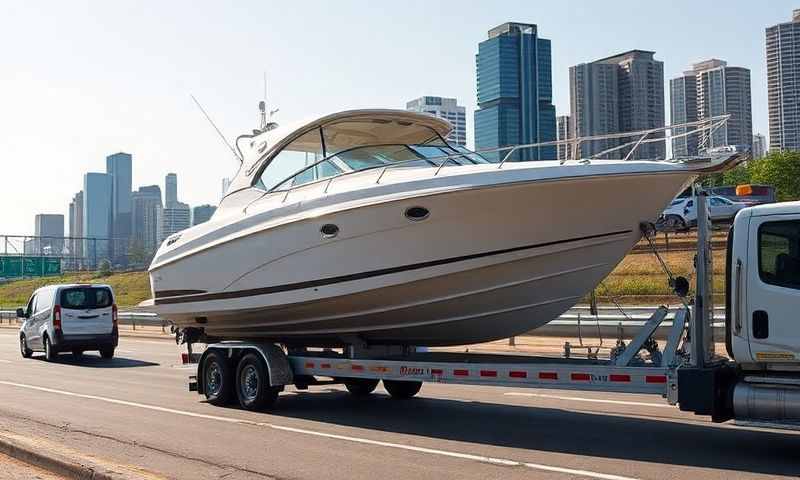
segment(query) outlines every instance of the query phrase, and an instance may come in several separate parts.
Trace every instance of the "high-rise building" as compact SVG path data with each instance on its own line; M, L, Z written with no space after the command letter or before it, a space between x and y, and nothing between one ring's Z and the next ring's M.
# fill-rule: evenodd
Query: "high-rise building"
M570 115L575 135L580 137L651 129L664 127L664 87L663 62L654 59L655 51L632 50L595 61L570 67ZM580 156L587 157L635 140L630 138L585 142L581 144ZM656 141L640 145L632 157L636 159L665 159L666 151L664 142ZM603 155L602 158L623 158L630 151L628 146ZM663 131L650 136L654 138L664 137Z
M109 244L108 240L111 229L112 207L112 176L105 173L90 172L84 175L83 192L83 236L87 237L84 241L84 255L88 264L92 268L96 267L102 259L109 259Z
M68 246L69 252L72 257L83 257L83 242L78 238L83 236L83 190L75 194L69 206L69 236L70 238Z
M488 32L488 39L480 43L476 57L478 109L475 113L475 143L478 150L489 149L512 145L537 143L556 140L555 108L552 102L551 40L538 37L537 25L508 22L494 28ZM527 149L516 152L510 160L523 160L556 159L556 150L554 146ZM504 154L490 156L499 157Z
M227 177L226 177L222 179L222 193L221 198L224 198L227 194L231 184L231 179Z
M159 244L170 236L191 226L191 211L188 205L177 201L170 206L166 206L162 209L160 217L160 228L158 233L159 239Z
M178 203L177 184L177 175L174 173L168 173L165 178L165 207L169 207Z
M730 115L728 121L712 133L711 137L690 135L673 140L673 152L675 156L697 155L701 146L710 148L731 145L752 146L752 120L750 82L750 71L745 68L728 66L726 62L718 59L710 59L693 65L692 70L684 72L681 76L670 80L672 124L690 122L698 120L706 120L723 115ZM687 129L676 129L676 133L684 133Z
M800 150L800 9L795 9L793 13L792 21L771 26L766 29L767 84L768 92L769 122L769 150Z
M570 121L570 116L566 115L557 116L557 139L558 141L573 139L574 135L571 122ZM572 150L573 144L561 144L557 146L557 158L561 160L573 159Z
M447 141L457 145L466 146L466 124L465 107L457 105L456 98L448 98L433 96L424 96L407 102L406 106L406 110L430 114L447 120L455 127L447 137Z
M132 193L132 240L135 245L143 249L149 254L155 252L159 245L159 239L158 234L160 227L161 215L163 210L161 188L157 185L139 187L137 191Z
M682 75L670 80L670 100L671 124L682 124L698 121L697 100L697 80L694 71L687 71ZM698 149L698 134L689 134L672 139L672 157L684 157L697 155ZM681 135L691 130L689 126L674 129L674 135Z
M198 225L202 223L206 222L211 219L211 218L215 212L217 207L207 204L194 207L192 213L192 225Z
M757 133L753 135L752 146L752 157L755 159L763 158L767 153L767 143L766 138L763 134Z
M120 152L106 157L106 173L112 176L112 185L111 202L112 206L111 221L111 229L108 235L113 239L109 245L109 254L114 263L126 263L132 225L131 213L132 173L132 154Z
M64 246L64 215L60 214L37 214L35 217L35 236L45 238L37 238L36 247L39 254L48 255L62 255Z

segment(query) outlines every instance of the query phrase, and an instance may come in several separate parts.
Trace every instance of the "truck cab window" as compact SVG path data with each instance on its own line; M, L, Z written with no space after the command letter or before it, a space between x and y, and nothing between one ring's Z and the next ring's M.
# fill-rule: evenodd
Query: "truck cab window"
M758 237L759 261L759 274L762 281L769 284L790 288L800 289L800 221L779 221L765 223L759 228Z

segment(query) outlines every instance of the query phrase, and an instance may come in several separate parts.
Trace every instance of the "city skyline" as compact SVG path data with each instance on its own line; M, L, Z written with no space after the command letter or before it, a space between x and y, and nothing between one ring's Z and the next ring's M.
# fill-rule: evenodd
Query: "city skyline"
M96 168L95 159L121 149L138 157L132 173L134 185L158 184L165 171L174 171L184 178L184 200L193 205L217 202L220 178L232 176L239 166L191 101L189 93L196 94L229 139L257 125L256 104L263 92L263 71L268 71L268 103L281 110L275 119L283 124L323 111L366 106L402 108L405 100L429 92L457 98L467 109L467 144L471 147L475 88L474 57L478 43L486 39L486 30L510 20L536 24L552 42L554 102L558 116L569 113L568 67L631 48L657 50L667 80L679 74L687 65L705 58L722 58L752 71L754 132L768 133L766 83L765 28L789 21L796 2L776 1L752 10L745 2L733 2L726 10L687 2L652 7L646 14L663 19L659 24L622 18L620 10L642 20L635 2L619 2L611 6L570 3L543 8L523 2L505 2L501 8L476 5L458 6L463 18L454 37L442 46L432 41L440 32L439 20L453 5L425 6L431 14L422 20L407 7L379 7L360 2L344 2L335 8L320 2L314 9L291 8L278 11L268 5L253 4L247 13L231 9L214 10L220 22L188 22L181 5L166 5L157 16L149 10L96 4L90 8L68 8L57 3L13 6L5 19L13 19L0 30L0 39L30 38L18 27L31 19L43 23L39 38L20 46L0 61L10 75L0 80L0 98L9 113L0 123L6 134L0 145L0 159L15 159L9 173L23 180L11 187L10 195L19 194L34 175L49 191L18 209L4 209L0 214L5 233L31 234L33 216L40 211L64 213L85 172ZM294 75L308 67L301 61L313 44L321 69L332 72L325 85L338 95L316 95L318 78ZM332 28L330 16L362 19L367 31L382 32L371 45L363 45L362 36ZM49 131L45 143L60 152L45 159L27 146L40 143L40 111L47 111L59 128ZM314 32L287 46L279 40L287 36L300 17ZM348 49L384 52L374 59L374 68L364 70L360 56L341 55ZM103 42L96 42L98 27L121 18L130 19ZM413 43L393 42L411 23L418 30ZM263 29L253 19L267 12L274 17L275 28ZM694 32L686 38L675 38L670 27L679 22ZM145 40L136 34L135 23L153 23L153 31ZM207 69L208 51L223 59L222 69ZM414 62L414 67L402 73L389 65ZM259 44L263 60L252 62L253 44ZM102 68L83 58L108 58ZM226 69L241 72L233 78L220 72ZM178 44L172 40L176 33L188 41ZM201 5L194 14L202 17L207 11ZM590 35L572 35L576 30Z

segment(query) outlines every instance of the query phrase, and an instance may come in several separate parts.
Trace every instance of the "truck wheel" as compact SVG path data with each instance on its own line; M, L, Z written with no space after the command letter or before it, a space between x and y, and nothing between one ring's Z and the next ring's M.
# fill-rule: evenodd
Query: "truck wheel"
M45 360L49 362L54 361L57 354L53 349L51 342L48 336L44 336L43 343L44 348Z
M114 357L115 349L112 347L108 348L103 348L99 350L100 354L103 359L111 359Z
M217 406L224 406L230 404L233 396L233 385L234 381L232 369L230 362L221 354L212 350L206 355L203 365L203 377L204 393L208 403Z
M376 388L379 382L377 379L357 379L349 379L344 382L346 388L353 396L365 396L371 394Z
M398 399L405 399L410 398L417 394L420 390L423 382L415 381L407 381L385 380L383 382L384 387L391 396L392 397Z
M24 334L20 334L20 352L22 357L25 358L30 358L32 355L32 350L28 348L27 342Z
M244 409L252 411L256 411L263 410L272 406L277 399L278 395L280 389L269 385L269 377L267 369L261 357L254 353L248 353L242 357L238 364L236 371L236 390L240 405Z

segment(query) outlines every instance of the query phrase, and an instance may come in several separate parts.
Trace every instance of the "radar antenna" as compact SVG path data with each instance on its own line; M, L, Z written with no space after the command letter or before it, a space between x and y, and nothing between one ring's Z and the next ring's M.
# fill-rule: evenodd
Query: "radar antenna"
M212 126L216 131L225 145L229 148L234 155L239 161L240 163L243 162L243 159L226 138L199 102L194 96L194 95L189 94L197 106L201 111Z
M278 109L267 111L267 83L266 72L264 72L264 91L263 100L260 101L258 105L260 114L260 125L258 129L254 129L253 132L255 135L272 130L278 127L278 123L271 121L272 116L280 110Z

